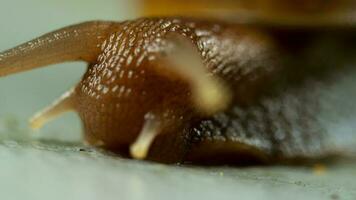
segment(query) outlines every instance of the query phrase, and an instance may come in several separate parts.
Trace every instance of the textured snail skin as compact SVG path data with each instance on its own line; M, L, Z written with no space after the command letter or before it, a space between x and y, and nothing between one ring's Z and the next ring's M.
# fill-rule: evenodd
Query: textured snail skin
M334 73L345 68L333 68L334 64L338 64L342 61L351 62L336 52L350 51L347 40L339 42L338 38L352 37L341 30L296 31L268 29L264 27L228 24L218 21L202 21L194 19L174 18L148 18L120 23L108 22L90 22L68 27L46 35L34 41L0 54L0 75L6 75L53 63L74 60L83 60L89 63L87 70L79 83L69 95L72 108L77 111L83 122L85 138L88 143L129 157L129 147L135 142L148 119L153 119L159 122L159 134L154 140L145 159L168 163L185 162L201 163L226 162L242 163L252 161L263 162L278 162L297 159L315 159L334 154L334 150L326 145L323 127L319 122L318 113L320 103L318 97L325 84L335 82ZM199 103L193 103L191 84L185 75L171 72L172 64L165 59L172 51L177 44L170 39L172 34L188 41L199 55L208 73L200 76L210 76L218 78L231 92L231 101L226 108L210 113L201 112L197 107ZM336 45L323 46L318 39L320 35L337 40ZM318 58L320 50L330 56L325 59L324 54ZM315 64L317 59L326 61Z
M192 136L196 135L194 124L206 117L197 112L189 97L189 86L179 78L172 79L161 75L159 71L155 70L161 62L159 54L167 49L167 45L164 39L167 34L172 33L179 34L194 44L206 66L213 75L223 78L234 91L235 103L251 101L257 94L259 82L277 67L273 58L274 48L269 38L253 29L237 28L214 23L175 19L143 19L125 23L102 44L102 51L97 62L90 65L80 84L76 87L77 109L84 123L87 140L91 143L101 143L103 147L116 151L124 151L134 142L144 123L144 118L147 113L152 113L168 123L152 145L148 158L165 162L175 162L184 161L191 148L191 142Z

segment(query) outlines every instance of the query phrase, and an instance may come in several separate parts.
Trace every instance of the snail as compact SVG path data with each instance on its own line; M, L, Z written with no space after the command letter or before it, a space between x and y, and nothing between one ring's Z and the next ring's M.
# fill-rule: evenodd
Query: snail
M0 54L0 77L56 63L81 60L88 63L87 70L78 84L72 88L51 105L35 115L30 121L32 128L39 128L49 121L68 111L76 111L83 122L85 141L94 146L137 159L143 159L166 163L247 163L251 162L266 163L279 163L322 158L330 156L343 154L343 149L330 143L331 134L338 138L337 133L328 130L325 117L322 112L333 110L336 103L342 103L345 98L337 95L328 96L328 91L344 80L345 76L355 73L353 69L355 50L352 44L355 40L353 27L336 24L328 26L303 26L298 25L278 26L274 23L238 23L225 20L183 17L151 17L121 22L97 21L87 22L63 28L45 35Z

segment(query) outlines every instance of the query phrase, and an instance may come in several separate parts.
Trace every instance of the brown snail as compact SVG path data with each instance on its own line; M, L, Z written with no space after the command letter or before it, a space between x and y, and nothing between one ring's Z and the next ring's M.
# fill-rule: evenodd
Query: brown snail
M89 144L139 159L145 159L168 163L177 162L220 162L224 163L231 162L243 163L253 161L268 163L291 161L299 159L317 159L340 153L338 147L332 147L328 141L328 135L319 113L336 102L324 97L324 91L344 78L338 74L348 73L353 69L348 65L355 62L352 56L355 52L351 43L355 41L353 27L336 24L314 28L294 26L280 27L263 23L253 23L249 24L226 22L220 20L172 17L164 18L145 18L120 23L99 21L88 22L64 28L50 33L0 54L0 76L7 75L55 63L78 60L88 62L88 68L81 81L52 105L32 118L31 125L35 128L39 128L47 121L66 111L77 111L83 122L86 140Z

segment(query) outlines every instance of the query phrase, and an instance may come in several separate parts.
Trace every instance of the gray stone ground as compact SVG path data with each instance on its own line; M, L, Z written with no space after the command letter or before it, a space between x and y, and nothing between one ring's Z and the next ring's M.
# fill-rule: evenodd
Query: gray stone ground
M83 199L143 199L147 200L168 199L306 199L356 199L356 163L349 160L326 166L325 172L317 174L312 167L287 167L283 166L242 168L228 167L211 167L169 166L152 163L122 159L82 146L80 142L81 126L75 114L70 114L48 125L37 134L27 128L27 118L37 110L45 106L78 81L84 69L81 63L64 64L0 79L0 200ZM51 30L70 24L93 19L106 19L119 20L135 17L135 10L127 5L128 1L110 0L103 1L87 0L0 0L0 52Z
M112 156L78 145L69 143L33 142L17 142L9 140L3 140L0 144L0 197L7 200L30 199L38 200L45 199L141 199L149 200L164 199L308 199L356 199L356 187L355 180L356 172L355 163L343 162L327 167L325 172L319 174L311 167L253 167L249 168L221 167L170 166L140 161L127 160Z

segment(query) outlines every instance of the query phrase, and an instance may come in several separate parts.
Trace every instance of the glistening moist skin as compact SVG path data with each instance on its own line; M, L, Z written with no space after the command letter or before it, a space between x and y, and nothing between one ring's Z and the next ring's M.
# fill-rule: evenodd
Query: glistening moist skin
M167 163L187 162L198 163L290 163L296 161L317 160L325 157L347 155L354 139L353 119L355 115L353 88L354 64L353 29L337 27L296 30L254 25L230 24L219 21L182 18L144 18L123 23L96 21L70 26L48 34L0 54L0 75L7 75L55 63L78 60L88 62L88 68L81 81L52 105L35 115L31 122L32 127L37 128L65 111L77 111L83 122L86 141L90 144L127 156Z

